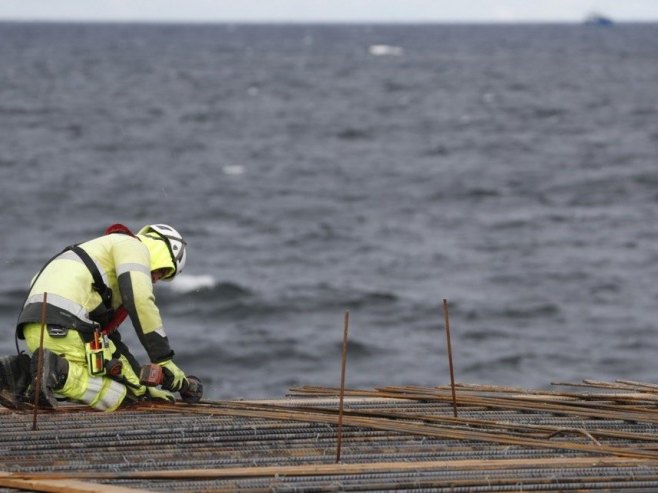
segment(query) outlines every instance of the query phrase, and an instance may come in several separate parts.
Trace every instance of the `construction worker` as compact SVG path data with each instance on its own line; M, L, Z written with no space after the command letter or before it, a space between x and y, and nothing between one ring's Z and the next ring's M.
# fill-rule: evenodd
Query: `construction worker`
M123 225L111 225L105 235L66 249L51 259L34 278L17 323L16 337L25 340L32 357L21 354L0 359L0 402L10 407L19 405L22 399L34 399L34 392L39 392L40 404L55 408L58 398L85 403L94 408L105 411L115 411L123 402L146 398L175 400L171 392L179 391L187 383L185 374L172 360L174 353L170 347L154 297L153 286L158 280L171 280L184 269L187 258L186 243L176 229L164 224L153 224L144 227L135 236ZM151 362L161 366L166 379L161 389L141 385L138 377L140 366L114 328L128 315ZM42 318L44 318L43 357L40 364L37 355L42 335ZM35 376L40 367L40 389L34 388Z

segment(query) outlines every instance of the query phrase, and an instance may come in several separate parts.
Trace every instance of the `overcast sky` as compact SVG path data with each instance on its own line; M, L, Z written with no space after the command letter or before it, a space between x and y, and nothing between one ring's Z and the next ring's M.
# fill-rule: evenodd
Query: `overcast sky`
M151 21L184 22L190 21L223 22L245 21L250 22L272 21L277 22L355 22L362 21L385 22L504 22L527 21L533 22L552 21L579 22L588 13L596 11L621 21L658 21L658 0L0 0L0 20L66 20Z

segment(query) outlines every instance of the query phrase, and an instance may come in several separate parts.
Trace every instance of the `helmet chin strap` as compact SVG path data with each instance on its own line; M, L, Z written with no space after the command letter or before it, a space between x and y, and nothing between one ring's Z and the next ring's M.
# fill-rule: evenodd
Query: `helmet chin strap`
M151 239L164 242L168 251L170 255L173 267L173 271L170 275L163 277L163 279L172 278L176 275L177 271L177 263L175 258L169 241L166 237L162 235L157 232L150 232L143 235Z

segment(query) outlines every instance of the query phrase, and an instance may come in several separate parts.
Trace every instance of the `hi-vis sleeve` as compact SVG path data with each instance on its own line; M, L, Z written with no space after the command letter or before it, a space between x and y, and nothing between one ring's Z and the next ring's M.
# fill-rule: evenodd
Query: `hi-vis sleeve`
M127 241L116 244L113 249L114 258L121 302L127 310L132 323L143 346L152 362L157 363L171 358L174 354L170 347L167 335L164 330L159 310L156 304L150 270L150 260L148 250L143 244L135 241Z

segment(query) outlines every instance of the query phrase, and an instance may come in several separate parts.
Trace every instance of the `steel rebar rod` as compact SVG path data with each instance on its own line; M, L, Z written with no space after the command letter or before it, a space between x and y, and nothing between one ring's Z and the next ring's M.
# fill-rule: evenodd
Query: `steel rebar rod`
M337 432L336 459L336 463L340 462L342 439L343 417L344 398L346 365L348 340L349 320L349 311L345 311L344 318L344 325L342 349L340 384L339 409Z
M47 292L44 292L41 308L40 320L41 324L40 329L40 340L37 358L37 372L35 376L34 387L34 403L33 418L32 431L37 431L37 422L38 406L40 395L41 384L44 354L44 350L43 346L44 342L44 335L46 322Z
M454 417L458 417L456 393L452 352L451 343L451 339L449 319L448 304L447 299L443 299L443 307L444 315L445 327L447 342L447 347L449 366L450 379L451 385L452 397L453 409Z

